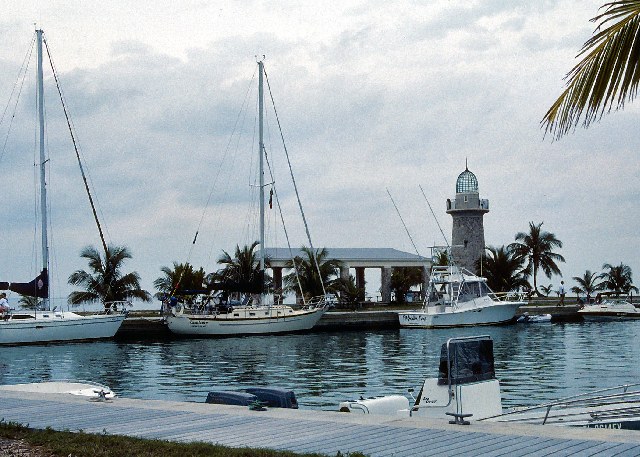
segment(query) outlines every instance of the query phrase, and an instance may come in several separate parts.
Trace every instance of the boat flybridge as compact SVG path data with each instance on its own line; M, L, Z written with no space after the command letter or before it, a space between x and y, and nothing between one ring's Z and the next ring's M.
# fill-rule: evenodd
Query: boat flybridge
M481 277L455 265L432 266L430 278L424 303L421 309L399 313L399 319L401 327L435 328L443 328L465 326L501 324L514 321L515 315L518 308L526 303L520 299L510 294L500 295L492 291L487 284L486 278Z

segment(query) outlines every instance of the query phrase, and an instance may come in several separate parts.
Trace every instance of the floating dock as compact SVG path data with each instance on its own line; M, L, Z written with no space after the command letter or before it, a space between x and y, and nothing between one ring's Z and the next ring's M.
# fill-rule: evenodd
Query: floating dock
M117 398L108 402L97 402L67 394L39 394L2 391L0 395L0 418L38 429L81 431L88 433L120 435L180 442L205 442L233 447L265 448L303 453L319 453L331 456L358 451L372 457L456 456L479 455L491 457L540 456L640 456L640 432L633 431L492 423L473 423L467 426L451 425L446 421L402 418L311 410L271 409L264 411L252 411L245 407L179 402Z

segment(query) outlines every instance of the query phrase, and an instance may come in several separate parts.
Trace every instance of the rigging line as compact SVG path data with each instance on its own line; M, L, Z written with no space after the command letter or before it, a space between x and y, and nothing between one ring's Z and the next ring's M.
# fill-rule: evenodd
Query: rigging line
M285 141L284 136L274 100L266 70L263 65L264 73L276 120L282 141L285 154L297 200L305 228L311 251L313 254L314 262L321 282L324 296L326 295L326 291L324 283L322 280L322 275L317 259L317 253L313 245L308 225L302 206L295 178L293 172L291 163Z
M409 231L405 223L395 202L388 189L386 187L386 191L400 219L409 238L412 244L417 255L420 256L419 252Z
M441 233L448 248L450 248L450 245L443 231L428 199L421 185L419 185L419 187L421 191L423 196L426 201L431 212Z
M53 63L47 40L43 39L47 51L47 55L51 66L54 78L61 102L71 137L79 166L94 217L105 253L105 261L108 254L108 250L101 225L99 221L94 202L92 197L79 153L74 133L62 92L60 86L58 76Z
M269 171L272 183L272 187L274 195L280 216L283 227L284 232L290 257L292 261L296 279L304 305L306 306L306 300L304 295L299 273L298 267L292 250L290 241L284 220L283 214L275 184L275 180L273 174L270 162L265 150L265 158L267 163L267 167Z
M19 87L10 121L1 152L0 153L0 162L1 162L5 154L8 141L12 128L19 100L23 89L32 55L36 38L35 32L34 36L28 49L20 69L15 83L4 111L0 120L0 126L4 121L5 116L12 100L21 75L22 73L22 80Z

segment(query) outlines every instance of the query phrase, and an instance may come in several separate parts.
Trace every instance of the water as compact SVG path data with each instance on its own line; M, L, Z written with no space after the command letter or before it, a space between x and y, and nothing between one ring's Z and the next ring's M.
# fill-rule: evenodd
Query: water
M502 384L504 405L508 407L532 405L592 389L639 381L640 348L636 343L640 334L640 321L570 324L519 324L510 326L437 330L412 329L195 340L186 340L158 343L118 343L113 341L0 348L0 384L59 379L91 380L108 385L122 397L202 402L211 388L236 389L257 385L279 386L294 390L303 409L336 409L340 401L365 396L388 394L406 394L408 388L419 386L424 378L436 376L440 346L449 337L488 334L494 339L496 373Z

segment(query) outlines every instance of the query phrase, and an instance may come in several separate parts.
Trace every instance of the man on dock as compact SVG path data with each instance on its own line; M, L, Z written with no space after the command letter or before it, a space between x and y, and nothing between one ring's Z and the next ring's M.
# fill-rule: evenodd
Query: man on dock
M559 304L559 306L564 306L564 301L566 293L564 283L562 280L558 291L560 299Z

